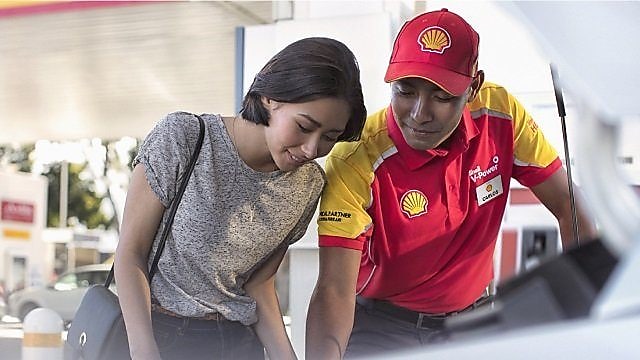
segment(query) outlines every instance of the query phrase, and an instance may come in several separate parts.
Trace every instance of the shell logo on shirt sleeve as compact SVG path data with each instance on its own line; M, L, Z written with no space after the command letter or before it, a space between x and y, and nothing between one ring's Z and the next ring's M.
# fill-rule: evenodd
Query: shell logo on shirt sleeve
M421 192L417 190L408 190L402 197L400 203L403 212L410 218L416 217L427 213L427 209L428 201L425 195Z

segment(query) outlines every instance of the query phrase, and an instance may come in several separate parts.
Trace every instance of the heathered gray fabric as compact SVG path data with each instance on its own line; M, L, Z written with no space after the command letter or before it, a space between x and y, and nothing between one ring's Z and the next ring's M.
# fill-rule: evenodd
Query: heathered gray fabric
M155 276L152 283L152 296L165 308L183 316L198 317L210 312L218 312L228 319L248 325L257 321L255 301L246 295L243 286L250 276L276 249L287 246L303 236L314 212L325 181L324 172L317 163L311 162L291 172L260 173L250 168L239 158L220 116L204 114L206 130L202 149L178 210ZM182 175L195 146L199 129L197 118L190 113L179 112L170 114L158 123L146 138L134 160L134 166L139 163L145 165L147 181L164 206L168 208L176 192ZM153 247L153 255L162 232L162 225L156 235ZM164 225L168 214L166 210L163 221Z

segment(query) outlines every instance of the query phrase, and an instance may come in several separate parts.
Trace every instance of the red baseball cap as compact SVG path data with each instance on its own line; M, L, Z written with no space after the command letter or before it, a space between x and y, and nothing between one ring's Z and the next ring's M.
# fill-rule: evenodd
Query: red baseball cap
M395 41L393 50L385 77L385 83L408 77L416 77L425 79L435 84L452 95L458 96L463 94L470 84L476 73L478 53L479 35L462 17L443 8L442 10L424 13L406 22L401 29Z

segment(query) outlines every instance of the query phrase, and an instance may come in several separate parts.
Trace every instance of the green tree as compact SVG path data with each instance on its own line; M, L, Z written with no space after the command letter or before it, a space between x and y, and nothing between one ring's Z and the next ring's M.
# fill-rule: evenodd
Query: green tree
M121 179L123 174L130 174L131 161L137 152L138 141L135 138L133 143L125 141L129 148L123 147L126 151L116 151L116 144L121 140L113 141L103 141L98 145L106 150L100 166L93 156L93 169L87 162L69 165L68 214L68 218L73 218L90 229L99 227L118 229L118 216L107 216L102 210L102 204L111 205L114 215L117 211L117 207L111 196L112 187L119 189L126 189L126 184L122 184L121 180L114 183L109 173L120 174L117 178ZM40 172L48 178L48 197L47 226L57 227L59 223L60 179L60 163L44 164L44 170L34 164L38 162L36 158L35 144L18 145L8 144L0 144L0 170L5 169L12 171L31 172L36 171ZM106 188L96 192L96 183L105 184ZM85 147L85 151L90 151ZM38 167L38 171L33 167Z
M35 144L31 144L21 145L17 147L7 144L0 144L0 168L6 166L15 166L17 171L26 172L30 172L32 167L33 162L30 157L31 154L35 148Z
M76 217L80 223L86 225L88 229L99 228L107 228L113 224L112 219L107 217L100 209L104 197L97 194L94 188L94 182L87 179L83 179L82 174L88 164L76 164L70 163L68 166L68 218ZM60 199L60 179L61 163L50 164L48 170L43 174L49 179L48 192L48 197L47 226L56 227L59 225L60 217L59 209Z

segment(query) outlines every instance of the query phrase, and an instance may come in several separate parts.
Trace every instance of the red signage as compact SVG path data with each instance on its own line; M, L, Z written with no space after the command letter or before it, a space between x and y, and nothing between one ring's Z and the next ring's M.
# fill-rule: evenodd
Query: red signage
M34 223L34 205L26 203L17 202L11 201L7 201L3 200L1 203L1 219L8 221L13 221L29 223Z

